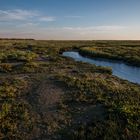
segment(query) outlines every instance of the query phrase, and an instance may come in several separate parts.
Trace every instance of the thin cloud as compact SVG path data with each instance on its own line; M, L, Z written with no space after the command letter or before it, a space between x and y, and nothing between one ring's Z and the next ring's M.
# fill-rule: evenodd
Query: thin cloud
M84 16L65 16L65 18L69 18L76 19L82 18Z
M34 22L32 21L40 22L38 21L43 22L48 22L55 21L56 19L55 17L51 16L45 16L41 13L37 11L24 10L20 9L16 9L14 10L0 10L0 22L8 22L23 21L27 21Z
M38 16L38 13L35 11L31 11L25 10L18 9L14 10L0 10L0 21L14 21L25 20Z
M57 19L55 17L47 16L43 17L42 17L38 20L42 21L47 22L55 21Z
M125 26L119 26L113 25L111 26L97 26L83 27L63 27L63 29L67 30L80 31L112 31L124 29L128 28Z
M110 26L101 26L83 27L65 27L57 28L59 27L53 28L36 26L32 26L32 24L33 23L29 23L30 26L28 26L28 25L22 28L16 28L16 30L10 31L8 30L3 32L3 35L1 33L0 36L6 36L7 35L13 37L23 37L39 39L71 39L69 40L76 39L111 39L115 39L117 36L118 38L119 39L126 39L128 36L128 32L131 32L132 28L128 27L118 26L114 25ZM9 31L9 35L8 33ZM11 33L12 31L12 35ZM120 35L121 33L121 37ZM132 36L133 38L133 35Z
M21 24L16 27L36 27L40 24L36 23L29 22L27 23Z

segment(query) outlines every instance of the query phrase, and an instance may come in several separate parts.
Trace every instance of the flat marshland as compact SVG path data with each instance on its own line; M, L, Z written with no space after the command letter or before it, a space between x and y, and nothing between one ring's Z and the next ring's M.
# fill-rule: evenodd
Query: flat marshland
M36 139L59 140L96 140L100 139L109 140L139 140L140 136L140 85L124 80L113 75L111 68L104 67L93 65L87 63L74 61L74 59L62 56L63 51L77 50L81 55L93 58L106 58L116 60L120 60L129 65L140 67L140 41L48 41L26 40L8 40L4 39L0 41L0 139L8 140L9 139Z

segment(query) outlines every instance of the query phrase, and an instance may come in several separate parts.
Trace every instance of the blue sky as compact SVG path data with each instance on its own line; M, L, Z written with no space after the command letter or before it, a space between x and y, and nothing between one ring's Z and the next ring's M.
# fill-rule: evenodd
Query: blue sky
M135 39L140 39L140 0L22 0L24 1L16 0L0 0L0 37L32 38L39 39L93 39L91 40L98 39L130 39L134 40Z

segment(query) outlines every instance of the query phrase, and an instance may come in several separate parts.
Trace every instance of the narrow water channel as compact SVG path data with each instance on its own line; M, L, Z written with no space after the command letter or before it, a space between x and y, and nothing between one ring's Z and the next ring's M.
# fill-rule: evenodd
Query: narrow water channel
M89 58L81 56L78 52L70 51L68 51L63 53L63 56L70 57L74 59L76 60L74 61L80 61L90 63L90 64L94 64L98 66L111 67L113 72L113 75L117 76L123 79L127 80L131 82L140 84L140 67L131 66L127 65L124 63L120 61L117 61L105 59L102 59L98 58L100 59Z

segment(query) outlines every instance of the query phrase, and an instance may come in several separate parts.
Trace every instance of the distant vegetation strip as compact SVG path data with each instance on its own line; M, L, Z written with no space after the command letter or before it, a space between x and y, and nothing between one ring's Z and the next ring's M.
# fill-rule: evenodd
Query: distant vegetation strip
M109 46L99 47L94 46L90 47L84 47L80 48L80 51L79 51L81 55L87 56L95 58L97 57L98 58L102 58L114 60L121 60L127 63L127 64L140 67L140 48L138 45L137 47L131 46L133 47L127 46L129 47L125 46L113 46L107 47Z

